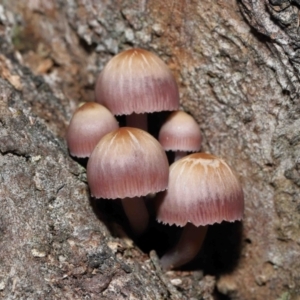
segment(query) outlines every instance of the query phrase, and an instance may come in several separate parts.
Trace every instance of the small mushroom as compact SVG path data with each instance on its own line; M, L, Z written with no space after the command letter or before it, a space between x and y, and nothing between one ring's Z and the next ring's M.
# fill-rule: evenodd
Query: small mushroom
M159 142L146 132L137 128L123 127L104 136L97 145L92 154L88 162L87 169L87 174L88 182L92 196L99 198L114 199L121 198L124 210L135 234L140 235L147 227L149 216L143 200L140 196L145 196L150 193L155 193L165 190L168 184L169 167L167 158L165 153Z
M195 152L200 150L202 138L199 126L192 116L183 111L176 111L170 114L170 115L163 124L160 130L158 139L161 144L166 151L175 151L175 161L181 158L187 154L187 152Z
M201 248L207 229L207 225L227 221L231 222L242 219L244 208L244 202L243 191L240 183L234 173L224 160L210 154L204 153L195 153L187 156L175 162L170 166L169 183L168 190L160 194L156 202L157 220L170 225L185 226L180 239L176 246L161 257L161 264L165 270L176 268L185 264L194 258Z
M119 126L117 121L110 111L105 107L97 103L93 102L86 102L78 107L74 113L67 130L66 137L67 143L71 156L82 158L89 157L95 147L101 138L106 134L118 128Z
M144 114L155 112L177 110L179 106L179 94L177 84L173 75L165 63L158 57L154 54L143 49L133 48L120 53L110 60L100 74L97 80L95 93L97 102L102 104L108 108L115 115L129 115L127 118L127 126L137 127L142 129L147 130L147 116Z

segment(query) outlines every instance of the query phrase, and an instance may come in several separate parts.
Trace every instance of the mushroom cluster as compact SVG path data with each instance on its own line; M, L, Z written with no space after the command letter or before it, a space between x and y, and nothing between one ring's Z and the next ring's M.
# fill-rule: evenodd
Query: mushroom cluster
M95 94L96 101L83 104L75 112L70 122L66 137L70 154L75 157L88 157L87 176L91 194L94 198L120 199L132 230L135 235L139 236L148 228L149 216L143 197L149 194L156 194L154 201L156 217L159 222L171 225L184 226L182 235L177 245L162 256L161 263L165 270L178 267L192 260L200 249L207 230L207 225L227 221L241 220L244 208L243 192L237 177L224 160L207 153L188 153L201 151L201 134L198 124L189 114L179 110L179 92L174 76L163 61L151 52L137 48L122 52L111 59L104 68L97 79ZM148 123L147 114L166 110L172 112L162 125L157 140L148 132ZM114 115L126 115L126 126L120 128ZM165 151L173 151L174 161L170 166Z

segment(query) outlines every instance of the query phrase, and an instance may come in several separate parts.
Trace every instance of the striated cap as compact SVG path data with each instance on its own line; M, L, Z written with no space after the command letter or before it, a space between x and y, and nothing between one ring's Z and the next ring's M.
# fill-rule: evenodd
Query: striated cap
M97 103L91 102L87 102L77 108L70 122L69 126L67 130L66 138L69 150L71 155L79 158L89 157L95 147L101 138L106 134L118 128L119 126L117 121L110 111L105 107Z
M166 189L168 184L169 169L167 157L159 142L146 132L137 128L123 127L104 136L97 145L92 154L88 162L87 169L87 176L90 189L93 196L97 198L106 198L111 199L141 196L144 196L150 193L155 193Z
M183 111L175 111L169 116L162 126L159 133L159 141L163 147L167 151L183 151L192 152L199 151L201 147L201 142L202 140L200 131L199 126L193 117Z
M107 107L115 115L126 115L134 113L138 114L164 111L177 110L179 106L179 94L177 85L174 77L168 67L161 59L151 52L141 49L131 49L120 53L111 59L100 74L97 80L96 87L96 101Z
M224 160L210 154L204 153L195 153L187 156L177 161L170 166L169 184L168 190L160 195L156 201L157 217L158 221L172 225L184 226L188 221L196 226L207 225L224 221L231 221L241 220L244 212L244 199L242 187L236 176Z

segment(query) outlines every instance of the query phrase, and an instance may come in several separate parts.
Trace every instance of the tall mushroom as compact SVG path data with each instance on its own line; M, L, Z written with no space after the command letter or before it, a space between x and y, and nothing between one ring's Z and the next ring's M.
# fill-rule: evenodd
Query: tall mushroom
M233 222L242 218L244 209L244 202L243 191L240 183L234 173L224 160L210 154L204 153L195 153L187 156L175 162L170 166L169 183L168 190L159 195L156 204L157 216L157 220L170 225L185 226L180 239L176 246L161 257L161 264L165 270L176 268L188 262L194 258L201 248L207 229L207 225L224 221Z
M155 193L167 189L169 170L168 161L165 153L159 142L146 132L137 128L123 127L104 136L97 145L89 159L87 167L87 174L88 182L92 195L97 198L103 198L112 199L121 198L124 209L134 233L138 235L142 233L147 227L149 216L143 200L139 198L150 193Z
M96 101L104 105L115 115L127 115L127 126L137 127L147 131L147 117L144 113L149 113L163 111L177 110L179 106L179 97L178 88L174 77L165 63L158 57L152 53L143 49L135 48L121 52L110 60L100 74L97 80L95 93L96 97Z
M200 150L202 138L199 126L192 116L183 111L176 111L170 114L170 115L163 124L160 130L158 139L161 144L166 151L175 151L175 161L179 159L187 154L187 152L195 152Z

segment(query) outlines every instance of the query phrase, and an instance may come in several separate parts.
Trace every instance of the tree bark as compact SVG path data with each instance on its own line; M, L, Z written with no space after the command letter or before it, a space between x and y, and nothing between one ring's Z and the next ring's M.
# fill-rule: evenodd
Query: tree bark
M297 299L300 294L300 126L298 37L299 11L298 1L262 0L216 1L98 0L0 1L0 298L11 299L174 299L216 299L222 294L237 300L272 299ZM113 237L107 226L117 228L116 222L108 222L110 217L99 211L98 203L89 197L84 168L69 157L64 138L67 123L78 103L82 101L93 101L95 80L107 61L115 54L130 47L141 47L154 52L164 60L175 74L180 90L182 108L194 116L200 126L203 137L202 150L222 157L236 170L244 188L246 209L243 223L213 225L209 228L204 247L197 259L184 270L162 274L158 266L155 254L141 251L130 239Z

